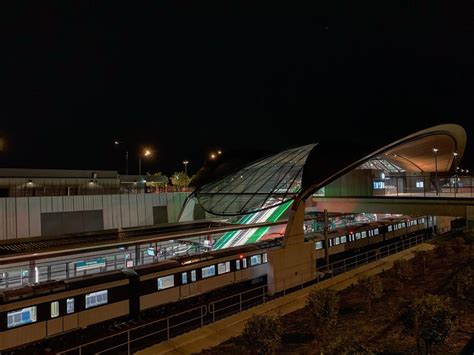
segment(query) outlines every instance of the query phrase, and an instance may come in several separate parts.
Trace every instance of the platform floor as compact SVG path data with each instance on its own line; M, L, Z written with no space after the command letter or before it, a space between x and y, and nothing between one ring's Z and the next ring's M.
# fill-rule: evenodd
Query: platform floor
M410 259L414 256L414 252L420 250L431 250L435 246L431 244L423 243L388 257L366 265L357 268L329 279L258 306L228 317L206 326L178 336L168 341L163 342L138 352L136 354L142 355L167 354L187 354L196 353L208 348L215 346L231 338L241 334L244 328L246 321L254 314L286 315L304 307L306 298L309 293L312 289L326 288L330 288L338 291L344 289L357 282L361 276L371 276L382 272L392 267L395 260L404 259Z

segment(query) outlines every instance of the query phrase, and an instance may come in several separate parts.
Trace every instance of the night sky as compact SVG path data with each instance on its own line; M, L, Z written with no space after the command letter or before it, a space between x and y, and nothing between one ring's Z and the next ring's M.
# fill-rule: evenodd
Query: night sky
M350 149L352 143L379 145L426 127L440 123L460 123L467 129L469 150L463 164L474 169L473 114L474 50L472 1L451 1L350 1L315 1L311 8L300 5L277 8L275 4L257 5L250 1L194 2L179 1L129 2L57 2L55 7L39 0L34 8L19 4L7 9L2 4L0 78L2 93L0 100L0 135L5 143L0 156L0 167L124 170L124 155L112 144L117 139L129 143L131 173L137 173L137 155L140 147L153 146L156 158L144 164L144 171L172 173L183 168L182 159L188 159L191 174L198 169L212 149L221 148L225 154L249 156L322 140L341 141L340 149Z

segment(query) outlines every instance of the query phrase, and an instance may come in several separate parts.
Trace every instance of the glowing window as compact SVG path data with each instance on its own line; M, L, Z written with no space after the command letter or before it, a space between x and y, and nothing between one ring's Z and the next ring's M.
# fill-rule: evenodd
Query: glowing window
M184 272L182 274L182 284L184 284L182 285L187 284L187 274L188 273Z
M224 263L219 263L217 266L217 270L219 275L222 274L230 272L230 261L228 261Z
M319 241L315 243L315 249L318 250L322 249L323 247L322 241Z
M263 259L263 263L267 263L268 261L268 257L267 253L263 253L262 256Z
M347 239L347 238L345 235L340 237L341 244L342 244L346 243Z
M261 255L254 255L250 257L250 264L251 266L258 265L262 263L261 259Z
M236 260L236 270L240 270L240 260Z
M85 309L90 308L105 304L108 302L108 290L105 290L101 291L95 292L88 294L86 294L85 297L86 302L85 305Z
M31 306L23 309L10 312L7 313L7 328L13 328L22 325L37 322L37 310L36 306Z
M215 276L215 265L209 265L211 266L204 267L200 270L202 270L202 279L210 277Z
M66 310L67 314L75 313L74 312L74 298L68 298L66 304Z
M191 282L195 282L196 280L196 270L192 270L191 273Z
M174 287L174 275L168 275L170 276L161 277L157 279L158 285L158 290L166 289L169 288Z
M55 302L51 302L50 309L51 318L55 318L59 316L59 302L57 301L53 301Z
M247 268L247 258L243 258L242 261L243 268Z

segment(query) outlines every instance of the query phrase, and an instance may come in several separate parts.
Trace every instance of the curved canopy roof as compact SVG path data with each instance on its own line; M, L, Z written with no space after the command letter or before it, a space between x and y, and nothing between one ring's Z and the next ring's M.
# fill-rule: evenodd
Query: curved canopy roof
M435 172L449 172L454 170L455 158L459 162L464 152L466 141L466 133L460 125L444 124L423 130L389 144L374 151L366 149L357 149L354 145L343 151L328 144L311 144L281 152L254 162L231 174L195 190L189 198L195 198L201 207L211 214L231 216L245 214L274 207L293 199L304 200L316 191L346 173L365 164L377 164L395 172Z
M219 215L238 215L247 213L252 211L270 208L294 198L301 190L302 171L308 155L316 144L311 144L304 146L287 150L257 161L227 176L196 190L193 195L207 212Z

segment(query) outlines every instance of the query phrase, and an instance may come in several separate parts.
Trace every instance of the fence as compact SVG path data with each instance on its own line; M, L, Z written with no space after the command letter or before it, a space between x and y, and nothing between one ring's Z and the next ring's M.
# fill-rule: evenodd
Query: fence
M105 354L111 352L122 352L128 354L159 342L168 340L175 336L217 321L225 317L266 302L267 300L286 295L288 292L308 286L366 264L376 261L414 246L425 241L428 237L424 235L418 235L348 258L331 263L328 267L324 268L325 274L323 278L318 277L311 282L302 282L298 285L286 288L277 295L268 295L268 285L259 286L243 292L233 295L175 314L89 342L56 353L60 355L87 354L91 353L98 354Z

